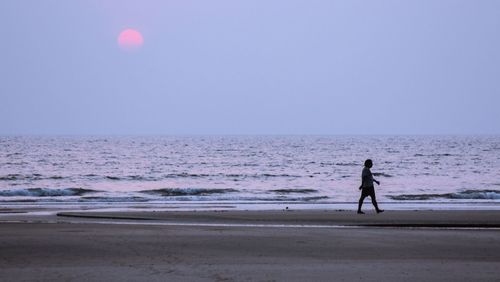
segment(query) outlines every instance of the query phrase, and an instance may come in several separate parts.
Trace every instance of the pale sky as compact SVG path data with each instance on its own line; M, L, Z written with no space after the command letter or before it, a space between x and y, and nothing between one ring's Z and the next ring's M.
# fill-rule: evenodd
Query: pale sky
M500 1L419 0L397 1L270 0L266 1L210 0L143 1L70 0L0 0L0 134L476 134L500 134ZM122 50L117 43L119 33L130 27L142 33L145 45L134 51Z

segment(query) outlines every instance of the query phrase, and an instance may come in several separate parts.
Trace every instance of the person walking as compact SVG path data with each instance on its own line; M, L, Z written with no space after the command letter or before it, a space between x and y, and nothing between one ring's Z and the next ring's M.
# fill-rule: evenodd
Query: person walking
M376 199L375 193L374 182L380 185L380 182L374 179L370 169L373 165L372 159L367 159L364 164L364 167L362 173L362 185L358 188L362 191L361 196L359 200L357 214L364 214L361 209L364 199L368 196L370 196L372 203L375 208L377 213L383 212L385 210L379 209Z

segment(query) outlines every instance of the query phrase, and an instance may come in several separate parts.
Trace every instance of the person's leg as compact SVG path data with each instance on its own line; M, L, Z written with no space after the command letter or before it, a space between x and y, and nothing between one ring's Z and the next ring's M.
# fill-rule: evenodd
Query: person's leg
M364 198L365 197L361 196L358 203L358 211L356 212L361 213L361 210Z
M370 196L372 203L375 208L377 213L384 211L380 209L379 210L378 204L376 200L375 192L374 189L373 189L370 194Z
M358 211L356 212L361 213L362 213L361 208L364 200L367 196L364 190L363 190L360 198L358 204Z

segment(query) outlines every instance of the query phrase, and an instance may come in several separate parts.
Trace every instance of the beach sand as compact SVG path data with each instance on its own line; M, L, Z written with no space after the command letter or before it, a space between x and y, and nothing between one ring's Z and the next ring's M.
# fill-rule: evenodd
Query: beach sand
M63 280L92 281L478 281L498 281L500 274L500 228L500 211L390 211L380 214L357 215L351 211L234 211L172 212L80 212L38 216L15 214L1 218L0 229L0 281L59 281Z

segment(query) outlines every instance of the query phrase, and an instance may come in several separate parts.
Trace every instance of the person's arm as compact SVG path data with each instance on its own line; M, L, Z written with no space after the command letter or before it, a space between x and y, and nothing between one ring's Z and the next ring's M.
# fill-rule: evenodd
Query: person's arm
M377 183L377 185L380 185L380 182L373 177L373 173L371 173L371 170L369 176L370 176L373 182Z

